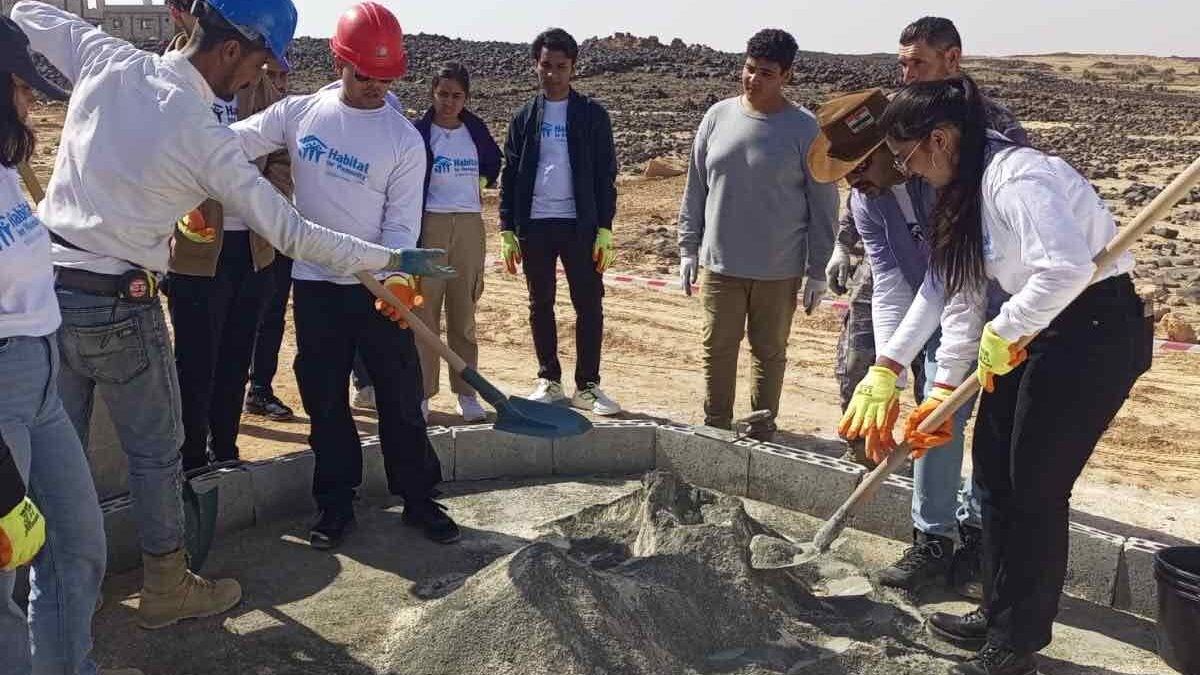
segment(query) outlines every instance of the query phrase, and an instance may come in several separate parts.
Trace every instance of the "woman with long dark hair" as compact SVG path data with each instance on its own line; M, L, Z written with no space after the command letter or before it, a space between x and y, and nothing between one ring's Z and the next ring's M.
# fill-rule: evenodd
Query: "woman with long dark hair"
M426 301L417 314L439 333L444 306L447 340L450 347L472 365L477 364L478 352L475 330L475 309L483 290L486 233L481 214L481 187L494 187L501 169L501 152L484 122L466 108L470 98L470 74L462 64L450 62L443 65L431 82L432 105L416 126L425 140L428 156L424 214L420 241L422 246L436 246L446 250L449 263L460 272L453 280L422 280L422 292ZM451 390L457 395L457 412L468 422L481 422L487 418L474 390L456 374L450 373ZM440 358L436 350L419 344L427 412L428 402L439 390Z
M56 334L61 322L50 257L50 236L21 191L16 167L31 158L37 141L27 121L36 90L53 99L64 100L67 95L36 72L25 36L11 20L0 16L0 384L0 529L0 654L0 670L7 672L93 673L91 623L105 569L106 549L102 517L89 467L76 431L65 411L57 389L59 362ZM12 601L16 565L32 563L28 618ZM46 544L38 554L36 544L43 531Z
M984 387L973 440L974 479L982 494L985 595L981 608L965 616L932 615L929 630L936 636L979 651L950 672L962 675L1033 675L1037 668L1034 654L1049 644L1067 566L1069 501L1073 485L1137 378L1151 363L1152 335L1144 306L1128 277L1134 261L1128 253L1108 268L1098 270L1092 260L1116 234L1115 221L1088 181L1064 161L987 131L980 93L969 76L908 86L895 97L880 122L901 172L922 177L939 191L930 229L931 267L917 298L896 334L879 353L878 364L896 372L915 355L940 324L942 332L935 391L906 422L906 440L916 448L929 448L949 440L949 426L929 436L915 429L973 369ZM985 323L985 284L993 279L1011 296L994 320ZM1036 335L1026 349L1018 349L1019 340ZM891 397L878 391L881 404Z

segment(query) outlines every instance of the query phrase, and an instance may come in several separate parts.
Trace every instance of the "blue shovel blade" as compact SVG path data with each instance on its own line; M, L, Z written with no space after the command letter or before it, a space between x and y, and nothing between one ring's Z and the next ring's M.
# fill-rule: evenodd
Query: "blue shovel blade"
M497 418L494 428L505 432L528 436L547 438L569 437L583 434L592 429L592 424L585 416L568 407L537 402L517 397L509 397L501 405L496 406Z

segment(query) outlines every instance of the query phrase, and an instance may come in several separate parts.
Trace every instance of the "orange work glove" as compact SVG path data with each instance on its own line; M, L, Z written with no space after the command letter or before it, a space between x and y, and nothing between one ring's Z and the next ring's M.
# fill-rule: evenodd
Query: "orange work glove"
M216 238L216 230L207 223L198 207L186 215L177 222L177 231L188 239L196 243L213 243Z
M865 437L865 449L869 458L876 464L880 464L886 461L888 457L897 447L894 437L893 432L900 411L898 397L892 399L887 410L884 426L870 429Z
M402 301L407 309L412 310L423 305L424 299L420 292L418 278L402 274L394 274L384 280L383 285ZM391 304L380 299L375 299L375 308L386 317L395 322L402 328L408 328L409 324L404 320L402 312Z
M1010 342L995 333L990 322L984 328L979 345L978 358L977 377L982 388L989 393L994 393L994 380L996 376L1003 376L1009 373L1022 363L1028 356L1028 350L1019 347L1017 342Z
M906 420L904 438L912 450L910 455L913 460L921 458L929 449L949 443L953 438L953 428L954 420L953 415L932 433L924 433L918 430L919 426L952 394L954 390L936 384L930 393Z

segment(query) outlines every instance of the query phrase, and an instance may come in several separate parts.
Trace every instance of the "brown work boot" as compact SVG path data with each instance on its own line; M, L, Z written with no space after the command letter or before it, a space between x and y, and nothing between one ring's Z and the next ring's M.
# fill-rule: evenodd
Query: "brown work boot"
M239 603L242 595L239 583L231 579L209 581L189 571L185 552L181 549L163 556L143 555L143 585L138 613L138 624L145 629L158 629L172 625L183 619L209 617L225 612Z

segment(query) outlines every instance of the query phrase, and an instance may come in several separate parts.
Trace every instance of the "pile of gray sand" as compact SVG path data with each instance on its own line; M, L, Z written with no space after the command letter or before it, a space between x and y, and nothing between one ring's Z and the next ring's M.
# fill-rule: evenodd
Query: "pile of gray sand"
M749 566L749 543L754 534L777 534L748 516L739 499L689 485L668 472L648 473L640 490L609 504L596 506L546 526L546 536L485 567L448 596L401 612L395 621L385 663L387 671L399 675L646 675L708 673L826 675L926 675L943 673L950 664L920 644L921 626L913 608L880 602L874 594L859 598L817 597L811 588L815 569L758 571ZM859 573L843 563L829 563L816 574L852 577Z

